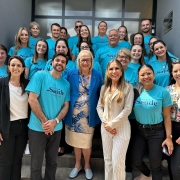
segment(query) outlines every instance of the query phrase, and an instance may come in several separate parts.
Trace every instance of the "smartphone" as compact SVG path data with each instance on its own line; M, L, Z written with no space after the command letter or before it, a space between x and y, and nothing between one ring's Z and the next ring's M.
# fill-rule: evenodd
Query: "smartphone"
M165 144L162 149L162 152L168 156L170 156L169 151L168 153L168 148Z

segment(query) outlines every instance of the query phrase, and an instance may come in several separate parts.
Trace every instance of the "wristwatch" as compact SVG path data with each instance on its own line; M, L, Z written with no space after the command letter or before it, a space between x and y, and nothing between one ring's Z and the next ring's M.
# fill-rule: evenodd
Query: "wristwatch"
M58 125L59 121L58 118L55 118L55 119Z

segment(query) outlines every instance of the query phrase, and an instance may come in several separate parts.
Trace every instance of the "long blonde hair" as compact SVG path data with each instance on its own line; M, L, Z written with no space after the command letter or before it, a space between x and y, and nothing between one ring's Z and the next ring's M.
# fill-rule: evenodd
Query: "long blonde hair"
M115 62L120 68L122 73L122 75L119 80L118 83L118 88L117 88L119 92L118 91L118 96L116 97L117 101L117 103L121 103L124 96L124 90L126 86L124 78L124 72L123 68L121 64L118 60L111 60L108 64L106 70L106 74L104 88L105 86L102 96L101 103L104 104L105 102L105 98L108 92L108 90L111 86L112 85L112 81L108 74L108 71L111 63Z
M18 31L15 36L15 48L14 55L17 55L17 53L20 48L22 48L22 45L20 39L21 34L23 30L27 31L28 35L28 38L27 47L29 47L29 35L28 31L26 27L20 27L18 30Z

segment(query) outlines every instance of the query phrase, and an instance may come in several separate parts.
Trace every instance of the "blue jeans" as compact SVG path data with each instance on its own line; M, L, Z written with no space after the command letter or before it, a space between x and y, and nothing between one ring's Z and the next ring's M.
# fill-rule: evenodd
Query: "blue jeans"
M29 129L29 145L31 156L31 180L42 180L42 166L44 154L45 151L46 166L45 171L45 175L44 180L55 180L55 177L57 165L57 156L59 144L61 136L61 129L60 131L56 131L52 134L54 135L47 135L43 132L39 132Z
M164 141L165 137L165 130L163 126L161 127L151 128L147 128L137 127L137 132L135 137L133 141L132 148L132 156L131 163L132 161L132 166L135 167L141 171L144 175L148 176L150 175L150 171L147 166L143 161L143 158L147 148L148 148L149 154L149 158L150 166L152 173L152 179L155 180L162 180L163 176L161 167L162 155L162 142Z
M0 146L0 180L20 180L21 178L21 173L22 159L25 148L27 143L28 135L28 129L27 125L28 123L28 119L21 119L23 120L18 120L10 122L9 138L7 139L3 139L2 143Z

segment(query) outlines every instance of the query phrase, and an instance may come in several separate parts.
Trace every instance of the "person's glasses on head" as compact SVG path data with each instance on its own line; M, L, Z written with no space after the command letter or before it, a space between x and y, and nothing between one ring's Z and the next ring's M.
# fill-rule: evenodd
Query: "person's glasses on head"
M78 25L80 26L75 26L76 29L83 27L81 26L83 25Z
M85 46L80 46L81 51L82 50L86 50L89 49L89 46L87 45Z

